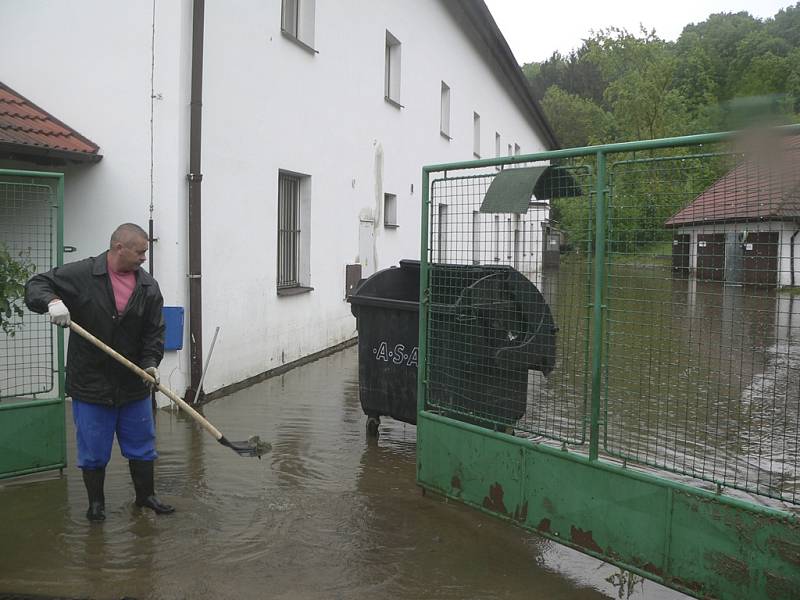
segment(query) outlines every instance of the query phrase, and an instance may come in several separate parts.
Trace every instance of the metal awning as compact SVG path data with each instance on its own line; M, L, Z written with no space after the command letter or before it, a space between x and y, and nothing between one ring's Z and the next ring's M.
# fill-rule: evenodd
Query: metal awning
M523 214L528 211L531 200L534 196L539 200L557 197L573 197L581 195L581 190L574 178L563 168L547 166L535 166L531 167L505 169L496 175L489 187L480 208L480 213L510 213Z

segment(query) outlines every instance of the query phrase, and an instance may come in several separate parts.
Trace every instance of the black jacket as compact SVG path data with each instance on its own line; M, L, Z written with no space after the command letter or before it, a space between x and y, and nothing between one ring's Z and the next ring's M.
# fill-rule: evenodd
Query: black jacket
M107 252L102 255L57 267L46 273L34 275L25 286L25 302L29 309L37 313L47 313L49 300L60 298L69 309L71 319L118 352L144 369L159 365L163 356L165 327L162 312L163 300L157 281L143 269L136 270L136 284L127 306L122 314L118 314L107 269ZM93 403L119 406L146 397L150 392L139 376L78 335L70 333L66 370L66 393L74 398Z

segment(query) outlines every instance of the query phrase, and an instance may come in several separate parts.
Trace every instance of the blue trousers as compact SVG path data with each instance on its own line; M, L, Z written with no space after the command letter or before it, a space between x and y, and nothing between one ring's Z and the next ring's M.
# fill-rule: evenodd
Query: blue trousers
M107 406L84 402L74 397L72 406L77 442L78 467L82 469L95 469L104 468L110 460L115 433L123 456L128 459L152 461L158 457L155 447L155 430L150 397L118 407Z

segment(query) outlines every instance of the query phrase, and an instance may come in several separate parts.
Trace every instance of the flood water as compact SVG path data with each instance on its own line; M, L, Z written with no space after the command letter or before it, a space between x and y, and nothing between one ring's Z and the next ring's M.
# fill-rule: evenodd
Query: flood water
M775 288L727 285L675 274L669 266L622 265L610 266L606 287L607 318L604 323L601 394L601 450L609 456L656 468L656 473L688 481L692 477L705 480L692 482L712 490L718 482L732 495L798 512L800 492L800 296ZM561 268L534 279L546 297L558 325L556 368L546 379L534 371L530 373L527 413L517 426L524 432L566 442L579 451L585 450L588 436L587 426L591 394L591 290L586 263L568 260Z
M156 468L157 489L162 499L176 506L176 514L158 517L135 508L126 462L115 451L106 480L106 522L92 525L85 520L86 498L79 470L75 466L75 450L68 404L68 467L64 473L0 482L0 597L13 593L104 599L128 597L142 599L347 599L351 598L470 599L510 598L583 600L609 598L669 600L686 597L651 582L628 578L620 570L432 494L424 496L415 484L415 428L385 418L379 440L368 440L358 394L356 349L350 348L207 405L203 413L231 440L243 440L256 433L273 444L272 452L261 460L240 457L215 441L184 415L161 409L157 414L159 459Z

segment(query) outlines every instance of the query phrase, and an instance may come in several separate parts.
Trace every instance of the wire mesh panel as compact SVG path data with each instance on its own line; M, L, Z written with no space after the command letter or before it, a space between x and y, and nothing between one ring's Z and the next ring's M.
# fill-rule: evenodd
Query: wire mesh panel
M670 149L644 158L619 155L609 159L606 282L607 317L604 356L605 450L613 456L792 502L800 501L797 470L800 433L800 328L794 286L800 285L798 220L800 215L800 138L789 138L759 149L726 146Z
M500 171L493 168L477 174L444 177L431 183L429 258L430 266L430 309L428 313L428 408L498 430L520 432L577 444L584 442L588 391L590 263L585 245L590 244L593 216L590 169L573 164L530 164ZM584 219L582 234L574 243L585 246L562 257L567 247L552 213L551 198L558 194L573 196L565 207Z
M432 166L423 169L423 252L421 265L417 481L425 487L696 597L783 598L798 589L796 516L800 495L800 125L771 131L710 134L546 152L520 157Z
M589 457L605 456L800 504L798 469L800 446L800 299L800 134L755 140L735 135L699 145L688 142L650 146L644 153L610 147L605 152L541 153L550 160L503 167L462 168L431 179L428 219L428 295L425 373L426 409L496 430L579 446L588 442Z
M55 190L50 185L22 182L18 179L0 180L0 257L4 267L3 274L16 273L13 277L18 283L23 282L31 273L48 271L55 263L56 210L57 206ZM55 387L54 333L46 316L37 315L28 311L19 295L13 293L6 327L0 331L0 398L29 396L51 392Z

